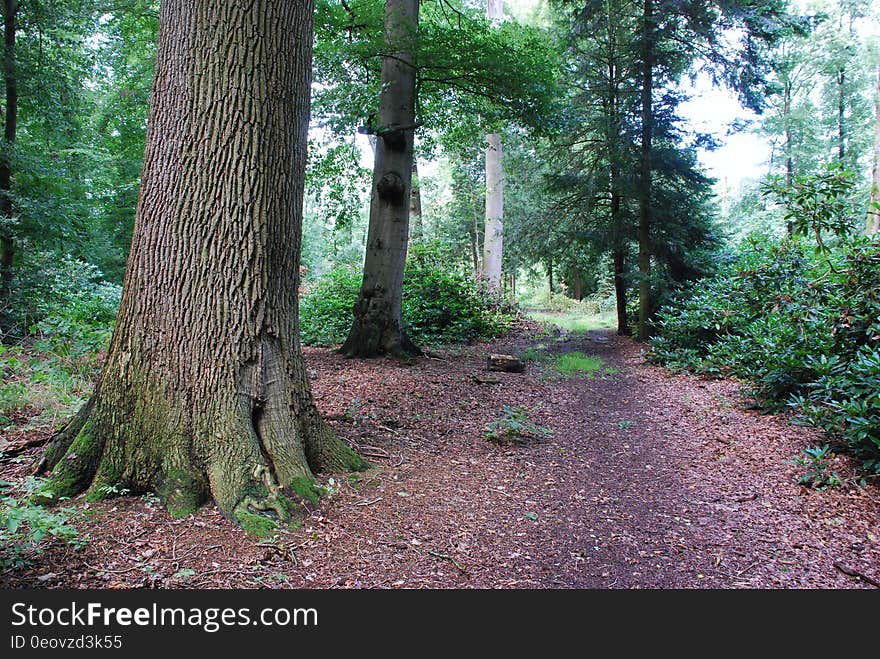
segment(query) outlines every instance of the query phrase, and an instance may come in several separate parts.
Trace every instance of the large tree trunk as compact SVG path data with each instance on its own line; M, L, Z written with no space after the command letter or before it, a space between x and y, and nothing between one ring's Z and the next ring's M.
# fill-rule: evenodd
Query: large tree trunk
M18 95L17 90L16 45L16 19L18 7L18 0L4 0L3 8L4 16L4 41L3 64L5 83L4 141L0 153L0 218L4 220L0 229L0 333L7 330L7 312L11 303L10 299L13 262L15 255L15 244L10 222L13 212L11 191L12 187L11 152L17 136Z
M382 87L378 120L379 124L363 281L358 299L353 308L354 318L352 328L340 351L350 357L372 357L383 354L399 355L418 354L419 350L406 336L402 323L402 288L407 248L413 156L413 141L415 126L415 69L412 55L418 30L419 0L385 0L385 41L390 53L383 60L381 81Z
M878 67L877 78L877 86L875 98L874 150L873 155L872 187L866 229L867 235L874 235L880 232L880 67Z
M503 255L503 183L502 146L500 134L492 133L486 136L487 145L485 153L486 201L485 212L483 276L490 287L496 291L500 289ZM492 23L497 25L503 19L503 0L487 0L487 16Z
M291 504L282 487L302 496L312 496L313 471L361 468L365 463L329 431L314 407L299 345L297 296L306 142L309 112L313 1L165 0L161 10L161 28L140 197L120 309L105 366L92 399L48 448L41 467L52 471L49 488L56 499L86 490L98 498L108 486L160 493L172 516L187 514L212 495L223 512L257 534L290 517Z
M655 22L653 0L645 0L643 22L641 112L642 116L641 139L638 242L639 246L639 302L638 339L644 342L648 337L648 324L651 311L651 293L650 286L651 264L651 211L652 187L653 89L653 70Z

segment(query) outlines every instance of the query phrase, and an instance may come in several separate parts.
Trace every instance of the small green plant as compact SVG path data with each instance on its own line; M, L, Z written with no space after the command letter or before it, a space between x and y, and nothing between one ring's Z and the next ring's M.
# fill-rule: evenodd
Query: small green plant
M799 478L797 483L813 489L822 489L841 485L843 481L838 474L830 469L835 454L831 451L828 444L820 447L809 447L803 450L802 455L796 456L791 463L807 470Z
M505 405L502 409L502 417L491 422L487 425L485 437L496 444L524 444L537 441L541 438L552 436L553 432L551 429L537 425L528 418L529 411L524 405L513 407Z
M77 548L84 546L85 542L74 527L69 524L70 519L76 512L71 508L63 508L53 511L32 502L33 497L46 493L46 480L29 477L21 488L17 492L12 484L6 481L0 481L0 567L20 566L29 564L34 556L43 552L43 540L48 537L56 538Z
M362 411L365 406L365 401L359 397L354 397L348 405L344 414L344 420L355 425L364 420L368 415Z
M628 429L632 427L634 423L632 420L621 420L623 421L619 421L617 425L619 429L624 430Z

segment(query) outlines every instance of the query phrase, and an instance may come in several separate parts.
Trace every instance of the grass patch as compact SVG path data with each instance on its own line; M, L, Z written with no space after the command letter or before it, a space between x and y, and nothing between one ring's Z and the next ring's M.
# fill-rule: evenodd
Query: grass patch
M25 419L29 419L28 426L32 428L49 425L59 426L80 407L93 388L93 378L98 369L96 355L92 353L76 358L58 351L52 351L47 342L39 342L31 345L0 346L0 431L14 425L21 425Z
M530 318L547 326L553 326L573 332L580 333L596 330L616 329L616 317L614 313L606 313L595 315L585 315L576 311L559 313L543 311L531 311L526 314Z
M596 377L595 375L603 366L603 362L601 358L597 356L587 355L580 352L569 352L558 356L554 364L554 369L563 375L569 377L577 375L585 375L590 378Z

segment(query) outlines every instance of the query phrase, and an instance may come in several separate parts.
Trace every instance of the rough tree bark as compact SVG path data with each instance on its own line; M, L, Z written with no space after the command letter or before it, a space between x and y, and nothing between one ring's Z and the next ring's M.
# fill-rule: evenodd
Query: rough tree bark
M639 299L638 340L643 341L648 339L648 324L651 307L650 275L651 271L651 209L652 191L653 87L655 17L653 0L644 0L642 47L641 134L638 242L639 246L638 264L639 268Z
M12 186L11 150L16 140L17 130L18 101L16 55L16 41L18 0L3 0L4 34L3 68L5 83L4 141L0 152L0 216L7 221L12 217L13 207L11 194ZM10 303L10 297L13 261L15 256L15 244L10 224L4 222L0 227L0 331L6 331L7 309Z
M351 357L372 357L383 354L396 355L420 354L420 350L407 338L402 325L402 287L407 250L415 122L415 83L416 71L413 61L413 48L418 29L419 0L385 0L385 42L390 52L383 60L381 79L382 83L378 121L372 195L363 280L358 299L353 308L353 325L340 352Z
M493 133L486 135L485 163L486 197L483 260L483 276L490 287L496 291L500 290L503 253L503 221L504 211L503 188L502 144L500 134ZM487 18L494 24L499 24L503 17L503 0L487 0Z
M288 494L313 497L313 470L356 470L366 464L327 428L313 404L299 346L297 297L306 140L309 112L313 1L277 2L261 0L166 0L161 7L159 44L140 197L120 309L106 363L93 397L48 448L39 470L51 470L49 488L54 498L85 491L98 499L109 486L160 493L171 515L184 516L212 495L222 511L256 534L289 517L292 507Z
M880 232L880 67L878 67L877 76L877 87L875 95L875 109L874 144L871 194L866 227L866 234L872 236Z
M619 98L621 82L617 63L619 59L614 21L611 11L611 7L606 5L608 34L606 45L608 86L609 90L608 111L610 118L606 139L610 150L610 177L609 184L611 221L614 233L613 268L617 322L617 334L622 335L629 335L627 312L627 287L625 279L627 246L624 234L624 221L622 215L621 202L622 194L620 189L622 176L620 164L623 160L622 147L623 132Z

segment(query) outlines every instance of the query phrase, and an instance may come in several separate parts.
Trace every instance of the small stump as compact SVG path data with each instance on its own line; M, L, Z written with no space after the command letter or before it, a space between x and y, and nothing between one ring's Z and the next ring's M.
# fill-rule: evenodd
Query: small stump
M523 373L525 370L525 362L518 358L510 355L498 354L490 354L487 359L487 369L490 371L517 373Z

